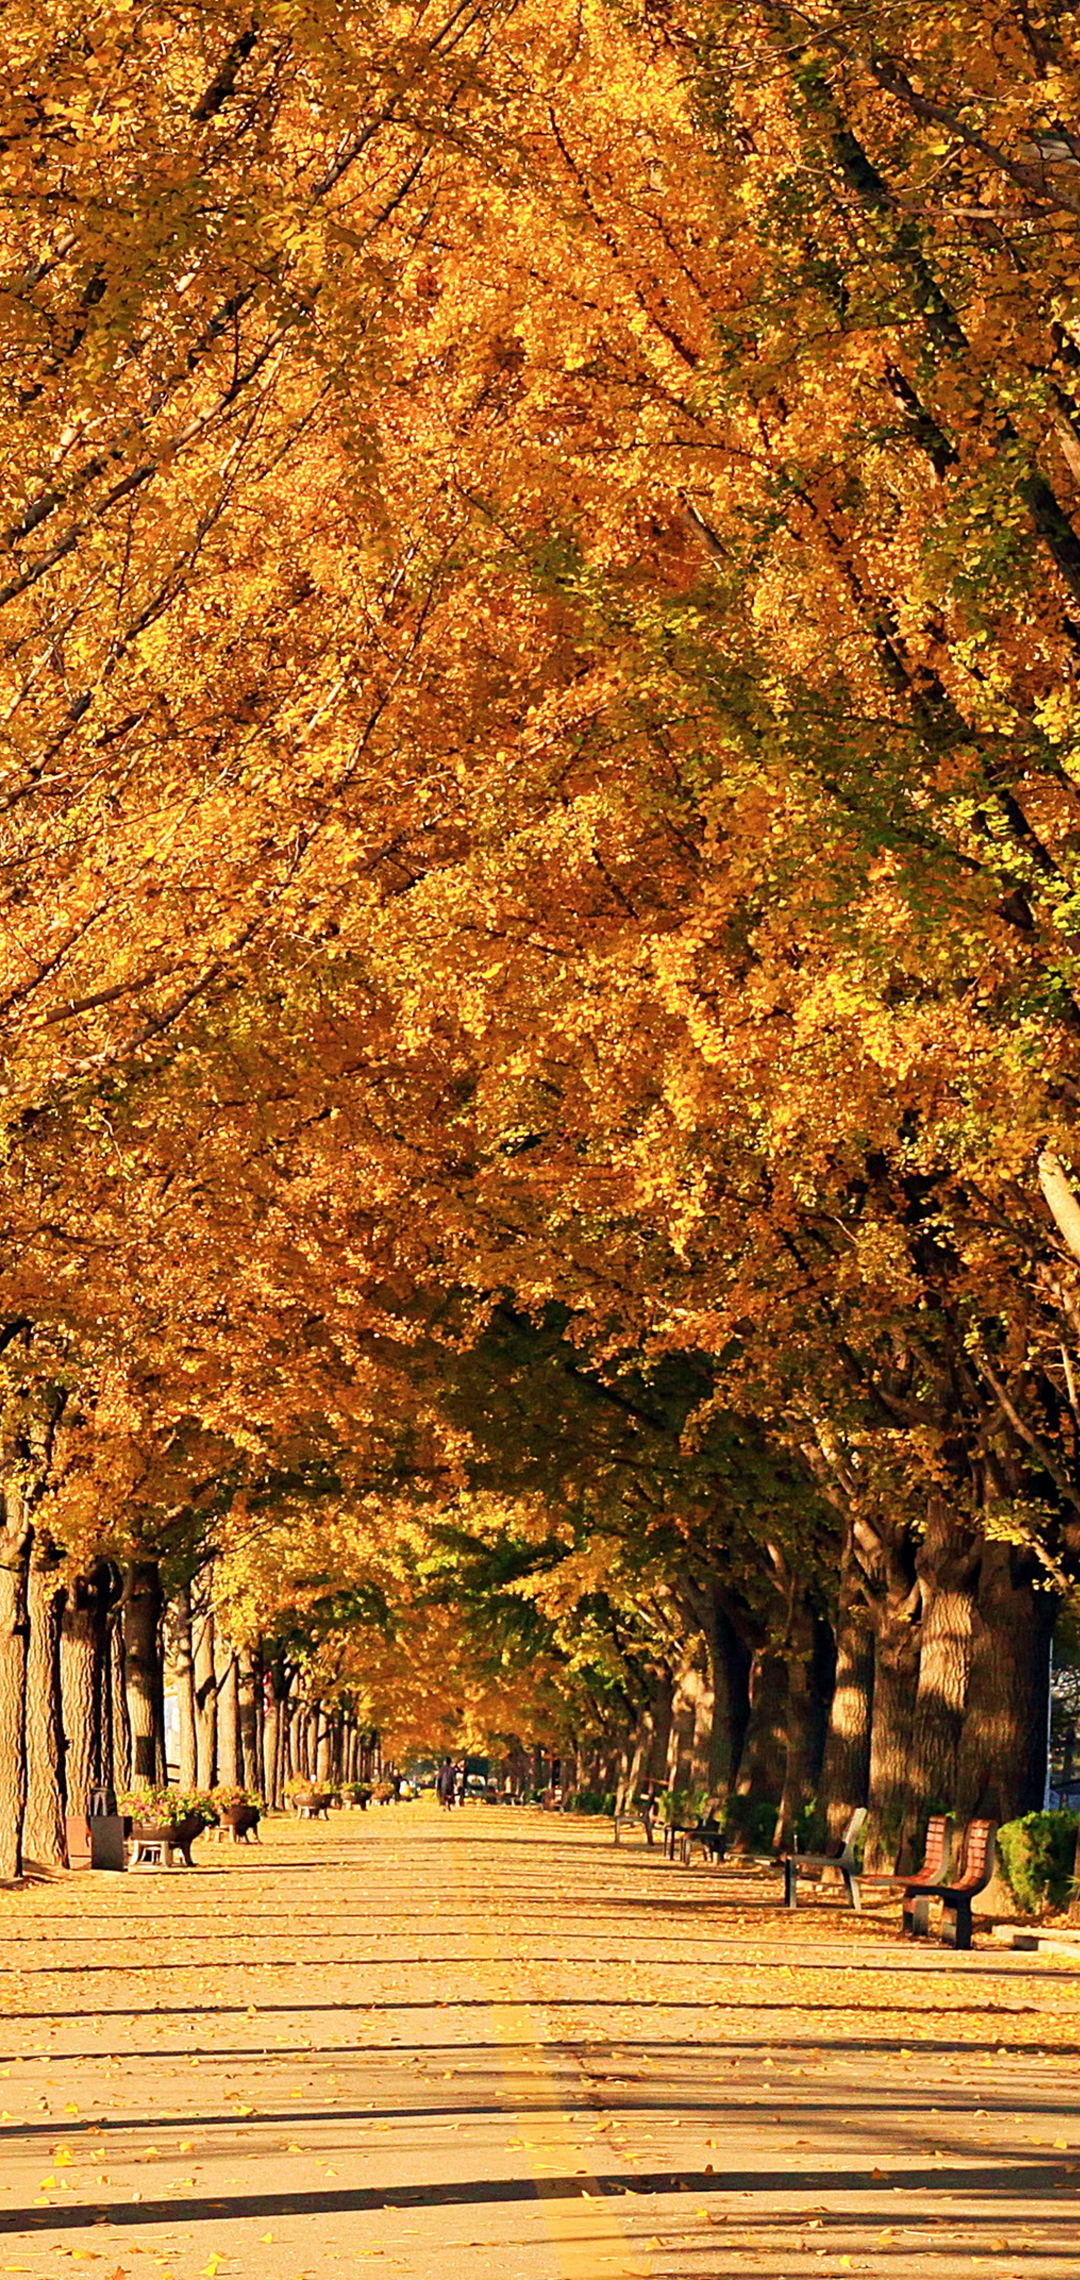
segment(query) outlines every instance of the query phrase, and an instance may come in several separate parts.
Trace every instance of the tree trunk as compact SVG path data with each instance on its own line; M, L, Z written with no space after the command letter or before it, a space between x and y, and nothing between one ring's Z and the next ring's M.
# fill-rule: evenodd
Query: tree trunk
M253 1785L256 1792L265 1802L266 1794L263 1771L264 1763L264 1740L263 1736L266 1701L265 1669L260 1645L252 1649L254 1737L254 1764Z
M290 1780L304 1777L307 1771L303 1761L306 1724L306 1714L301 1704L294 1698L288 1707L286 1723L286 1778Z
M127 1697L123 1627L120 1609L117 1605L111 1610L106 1627L106 1666L105 1685L109 1715L106 1723L109 1758L102 1768L102 1776L116 1791L130 1790L132 1778L132 1742Z
M708 1790L711 1769L715 1700L706 1642L701 1635L691 1638L674 1680L665 1777L669 1788L681 1794L695 1795Z
M261 1793L261 1771L258 1748L256 1697L257 1676L254 1658L250 1646L239 1649L237 1665L238 1717L240 1748L240 1780L253 1795Z
M87 1814L91 1789L109 1774L104 1762L102 1726L107 1724L109 1613L113 1590L113 1573L107 1561L99 1561L74 1578L65 1593L60 1622L59 1661L63 1764L62 1774L67 1814L74 1816Z
M217 1693L215 1669L214 1619L212 1609L206 1606L193 1622L196 1727L197 1785L201 1790L213 1789L217 1779Z
M952 1803L959 1821L982 1816L1003 1822L1042 1808L1045 1793L1051 1633L1058 1605L1055 1593L1039 1588L1041 1567L1020 1547L989 1541L982 1546L974 1628L974 1649Z
M333 1777L333 1732L331 1722L325 1710L320 1706L315 1722L314 1762L316 1780L321 1784L331 1784Z
M789 1679L786 1658L774 1649L765 1646L753 1655L750 1676L750 1716L734 1793L729 1810L729 1824L735 1832L736 1849L754 1849L766 1843L770 1832L765 1826L764 1809L769 1807L775 1816L783 1791L786 1760L786 1725Z
M282 1657L277 1657L269 1664L267 1695L263 1734L263 1756L267 1803L279 1809L284 1802L284 1784L287 1776L286 1751L290 1675Z
M907 1800L908 1768L918 1669L920 1637L918 1618L920 1602L913 1543L906 1522L882 1521L875 1533L867 1532L869 1547L859 1544L868 1576L870 1614L873 1627L874 1659L865 1865L868 1871L895 1869Z
M182 1792L193 1790L198 1785L198 1756L191 1595L189 1585L184 1585L178 1590L174 1607L173 1623L175 1642L175 1680L178 1711L178 1785Z
M262 1791L267 1804L272 1807L278 1804L278 1773L280 1754L280 1733L281 1721L280 1706L271 1689L265 1707L262 1728Z
M26 1794L25 1709L28 1637L27 1588L31 1527L20 1491L14 1489L4 1492L0 1501L0 1880L16 1879L22 1872L22 1839Z
M217 1736L218 1782L223 1786L237 1786L241 1779L241 1760L239 1744L238 1670L236 1651L218 1638L215 1655L217 1702Z
M59 1669L59 1644L64 1588L61 1576L62 1556L46 1531L37 1530L31 1554L27 1585L28 1639L26 1677L26 1739L27 1789L23 1833L24 1860L43 1867L66 1866L67 1857L62 1786L62 1741Z
M788 1849L795 1844L799 1817L812 1793L818 1746L817 1692L815 1682L815 1628L811 1608L802 1594L796 1595L785 1653L787 1668L787 1687L784 1711L784 1759L782 1787L772 1839L773 1850Z
M906 1804L909 1756L917 1680L919 1638L917 1625L909 1612L902 1612L894 1605L880 1611L874 1643L873 1712L871 1732L869 1790L870 1811L864 1860L867 1871L892 1870L897 1862Z
M662 1782L664 1778L671 1716L672 1688L670 1673L651 1672L648 1677L649 1698L640 1710L628 1737L624 1760L624 1771L618 1794L617 1808L620 1812L626 1809L648 1784Z
M921 1596L921 1640L899 1866L913 1872L920 1864L929 1813L954 1810L958 1753L964 1722L974 1642L975 1602L980 1546L970 1527L955 1524L941 1498L933 1498L924 1536L915 1556Z
M164 1602L157 1560L132 1561L126 1569L121 1603L123 1628L126 1692L132 1740L132 1776L135 1787L153 1786L165 1781L166 1773L161 1711L162 1695L161 1624Z
M751 1649L739 1632L718 1594L714 1592L708 1633L713 1666L717 1708L717 1730L715 1738L714 1787L730 1791L735 1783L745 1747L750 1718L750 1686L753 1658Z
M836 1632L836 1672L820 1783L827 1845L838 1846L854 1811L867 1805L869 1791L870 1749L874 1669L874 1646L863 1576L854 1554L850 1526L843 1549Z

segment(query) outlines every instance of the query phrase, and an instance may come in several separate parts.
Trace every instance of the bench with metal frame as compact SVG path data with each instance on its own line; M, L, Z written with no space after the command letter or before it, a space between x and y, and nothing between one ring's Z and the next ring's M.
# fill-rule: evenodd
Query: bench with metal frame
M933 1880L923 1876L903 1880L902 1932L912 1937L927 1937L929 1928L929 1902L932 1897L943 1901L942 1942L960 1950L969 1950L972 1942L972 1901L990 1883L996 1860L996 1822L976 1819L967 1826L960 1872L951 1882L946 1873Z
M640 1826L650 1847L654 1844L654 1834L659 1815L659 1798L653 1793L638 1802L633 1803L620 1813L616 1813L613 1819L613 1832L615 1845L620 1845L622 1830Z
M855 1857L856 1846L867 1816L867 1808L859 1808L850 1816L840 1851L834 1854L804 1854L793 1851L782 1859L785 1882L784 1905L793 1911L797 1904L797 1886L799 1875L834 1870L842 1877L849 1903L857 1913L861 1907Z
M717 1816L722 1799L719 1795L707 1799L701 1812L693 1823L671 1821L664 1823L664 1847L666 1858L674 1860L677 1851L683 1866L690 1866L693 1844L698 1843L706 1857L716 1861L723 1858L726 1847L726 1837Z

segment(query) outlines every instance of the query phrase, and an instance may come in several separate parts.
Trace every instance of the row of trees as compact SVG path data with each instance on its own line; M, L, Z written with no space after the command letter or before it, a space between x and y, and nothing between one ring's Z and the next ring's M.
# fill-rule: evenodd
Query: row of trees
M932 1804L1009 1814L1041 1800L1050 1628L1073 1592L1080 1538L1076 1130L1080 377L1076 22L1056 0L825 13L758 0L657 0L620 16L549 0L360 9L286 0L272 14L104 6L8 10L5 219L0 1010L4 1047L0 1867L57 1855L61 1810L129 1746L136 1779L159 1767L163 1608L178 1644L182 1706L199 1697L189 1599L213 1604L221 1764L282 1784L292 1701L425 1746L507 1732L730 1795L735 1813L786 1835L812 1796L833 1827L868 1798L875 1857L911 1850Z

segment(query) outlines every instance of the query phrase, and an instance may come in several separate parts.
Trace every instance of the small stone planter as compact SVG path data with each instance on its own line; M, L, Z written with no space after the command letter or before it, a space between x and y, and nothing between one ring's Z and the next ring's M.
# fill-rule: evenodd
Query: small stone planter
M293 1811L297 1817L311 1819L328 1817L332 1794L314 1789L294 1792L291 1800Z
M219 1832L221 1836L229 1835L234 1842L248 1842L253 1835L256 1842L261 1842L258 1832L261 1816L259 1808L250 1804L238 1804L221 1809L219 1820Z
M207 1826L201 1816L193 1815L174 1823L141 1823L134 1820L131 1825L132 1856L130 1867L157 1865L172 1867L176 1865L178 1856L182 1864L190 1869L192 1865L190 1846Z

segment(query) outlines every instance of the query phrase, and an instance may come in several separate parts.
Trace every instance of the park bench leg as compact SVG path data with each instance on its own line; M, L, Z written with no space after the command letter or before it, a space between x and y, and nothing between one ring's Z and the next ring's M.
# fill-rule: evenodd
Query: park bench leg
M942 1927L942 1943L959 1950L970 1950L972 1942L972 1913L970 1899L962 1897L944 1908Z
M917 1894L904 1900L902 1922L904 1932L913 1938L927 1937L929 1932L929 1900L926 1894Z
M857 1877L849 1872L845 1872L844 1879L848 1899L853 1912L861 1912L861 1895L859 1883Z
M787 1859L784 1864L785 1880L785 1906L791 1910L795 1910L797 1903L797 1866L793 1860Z

